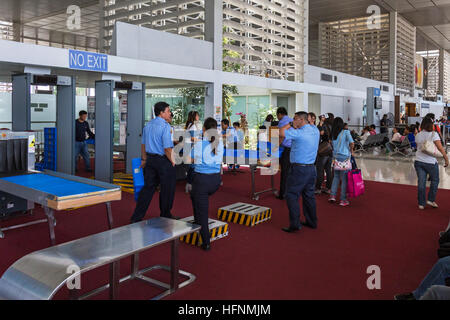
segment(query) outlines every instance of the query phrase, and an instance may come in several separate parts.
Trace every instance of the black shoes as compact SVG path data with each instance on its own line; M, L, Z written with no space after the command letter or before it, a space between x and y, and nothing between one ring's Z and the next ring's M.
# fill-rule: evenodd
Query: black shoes
M210 244L205 244L204 242L201 246L201 248L205 251L209 251L210 249Z
M86 172L93 172L93 170L91 169L86 169Z
M399 294L394 296L394 299L397 300L410 300L408 301L416 300L416 299L412 293L408 293L404 294Z
M289 233L294 233L300 230L300 228L296 228L286 227L288 228L284 227L286 228L282 228L282 231Z
M275 197L280 200L284 200L285 198L283 196L279 195L280 196Z
M306 222L301 222L301 226L302 225L309 228L313 229L317 229L317 226L314 226Z

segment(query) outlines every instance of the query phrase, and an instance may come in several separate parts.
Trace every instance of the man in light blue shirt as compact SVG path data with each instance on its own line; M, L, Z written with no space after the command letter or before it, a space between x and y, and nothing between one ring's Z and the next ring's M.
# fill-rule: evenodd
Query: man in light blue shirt
M290 139L282 138L280 137L281 146L284 148L280 158L280 186L278 199L282 200L285 198L286 190L287 177L289 172L290 166L290 161L291 143L292 143ZM287 115L287 110L283 107L279 107L277 110L277 117L279 121L278 128L281 128L292 122L292 118Z
M173 152L173 142L169 123L171 115L170 106L164 102L157 102L154 107L155 119L153 119L145 126L143 130L141 150L142 155L142 159L141 167L144 168L144 177L145 183L139 194L136 207L131 219L131 223L139 222L143 219L150 204L154 193L158 185L161 185L160 196L160 214L162 217L175 218L170 212L172 208L175 194L176 178L175 164Z
M314 191L316 176L315 162L319 145L320 135L319 130L315 126L308 124L307 116L307 112L296 112L293 122L293 127L288 124L282 127L280 131L280 137L290 139L292 143L290 156L291 170L287 180L287 187L286 198L289 211L289 216L290 224L288 228L283 228L282 230L290 233L295 232L301 229L301 224L314 229L317 228L316 203ZM300 223L300 213L299 198L301 195L303 199L303 213L306 220L304 223Z

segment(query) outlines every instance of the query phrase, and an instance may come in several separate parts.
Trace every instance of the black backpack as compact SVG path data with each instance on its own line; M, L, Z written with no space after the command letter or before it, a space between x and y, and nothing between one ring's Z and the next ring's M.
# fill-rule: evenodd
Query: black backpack
M445 257L450 256L450 230L449 228L439 239L439 245L440 245L437 251L438 257L441 258Z
M450 242L450 228L449 230L445 231L439 239L439 244L448 243Z

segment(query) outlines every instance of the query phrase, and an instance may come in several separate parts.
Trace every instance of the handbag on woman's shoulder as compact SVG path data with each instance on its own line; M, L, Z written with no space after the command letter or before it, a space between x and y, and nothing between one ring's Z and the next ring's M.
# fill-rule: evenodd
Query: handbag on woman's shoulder
M435 144L433 140L434 135L434 131L432 135L431 133L431 139L427 139L422 145L420 149L421 152L433 157L438 158L442 158L443 156Z

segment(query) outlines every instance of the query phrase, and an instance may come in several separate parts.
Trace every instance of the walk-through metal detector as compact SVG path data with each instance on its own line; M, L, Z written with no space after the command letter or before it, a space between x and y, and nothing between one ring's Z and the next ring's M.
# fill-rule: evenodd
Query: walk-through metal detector
M75 171L75 107L76 85L74 77L51 75L38 75L28 73L24 74L12 75L12 131L31 131L31 85L37 85L54 86L57 88L56 117L57 121L56 125L57 129L57 171L64 173L73 175Z
M141 82L120 82L112 80L103 80L95 82L95 179L109 183L113 183L113 154L114 120L113 91L127 90L127 126L126 149L126 173L132 173L132 159L141 157L141 143L142 131L144 126L145 98L145 83Z

